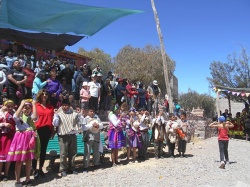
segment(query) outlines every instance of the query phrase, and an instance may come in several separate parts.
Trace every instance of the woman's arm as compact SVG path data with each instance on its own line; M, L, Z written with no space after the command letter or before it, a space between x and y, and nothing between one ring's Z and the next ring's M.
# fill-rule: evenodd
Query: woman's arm
M220 127L219 123L215 121L216 122L211 123L209 126L209 127L216 128Z
M233 128L234 127L234 123L233 125L229 120L228 122L227 120L226 125L228 128Z

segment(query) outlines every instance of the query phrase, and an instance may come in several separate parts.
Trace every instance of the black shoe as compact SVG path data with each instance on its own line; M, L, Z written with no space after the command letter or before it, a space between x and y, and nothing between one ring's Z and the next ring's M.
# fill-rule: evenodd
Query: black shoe
M79 173L77 171L73 170L69 170L68 169L67 174L72 174L77 175Z
M94 165L93 168L95 169L99 169L100 168L100 164L96 165ZM116 163L117 165L119 164L117 163Z
M68 174L64 171L61 172L61 177L66 177L67 175Z
M39 175L43 177L45 176L45 172L44 174L43 170L39 170Z
M8 181L8 176L2 175L2 181Z
M34 170L33 174L34 178L34 179L38 179L40 177L39 172L38 170Z
M24 182L25 186L33 186L33 185L31 180L27 180Z

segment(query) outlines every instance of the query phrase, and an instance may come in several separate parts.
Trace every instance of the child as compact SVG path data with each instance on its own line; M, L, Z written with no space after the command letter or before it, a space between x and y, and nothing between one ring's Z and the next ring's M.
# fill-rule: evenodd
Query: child
M4 102L4 106L2 108L0 112L0 157L0 177L3 181L7 181L8 179L8 174L10 163L10 162L6 160L11 143L14 137L15 131L15 122L13 118L14 110L14 103L12 100L8 100ZM5 161L5 167L4 174L2 177L2 170L3 164Z
M167 140L169 149L169 156L172 158L176 157L175 156L174 154L175 144L177 140L177 133L176 131L179 127L179 125L176 120L176 116L172 113L170 113L169 116L170 120L167 122L166 127Z
M53 124L57 129L58 138L60 149L60 166L59 171L61 172L61 176L66 178L67 174L78 174L74 169L74 164L75 158L77 154L77 139L76 135L78 132L78 125L80 122L78 113L74 112L72 107L70 106L70 102L68 99L64 99L61 106L54 115L53 120Z
M178 140L178 148L179 156L182 157L180 158L185 157L186 146L187 140L187 136L189 125L188 127L188 122L186 118L186 113L184 112L182 112L180 116L181 121L180 122L180 127L179 131L180 130L182 134L180 135L179 133Z
M91 148L93 151L93 163L95 168L99 167L100 163L99 164L100 158L99 148L100 140L100 129L104 128L103 127L103 125L100 119L95 113L94 107L93 109L88 109L88 114L85 119L87 124L83 125L83 131L84 151L84 168L83 172L88 172L88 165L89 167Z
M131 108L130 111L129 115L130 117L130 125L128 129L127 127L126 134L127 154L127 161L129 161L130 153L132 148L133 154L133 158L132 163L135 163L136 159L136 150L137 148L141 148L141 144L140 137L141 135L139 130L139 126L140 124L138 114L135 108Z
M229 128L233 128L235 126L230 122L225 120L227 119L223 116L220 116L218 119L219 122L214 122L209 125L209 127L216 128L218 128L218 139L220 155L220 159L221 165L218 167L221 169L225 169L225 160L227 165L228 163L229 165L228 147L229 139L228 134Z
M31 115L32 108L32 104L30 102L26 102L26 100L22 100L20 105L13 117L16 123L16 132L15 134L8 153L7 160L8 161L10 162L15 161L15 168L16 182L15 186L22 186L21 182L20 181L20 176L22 163L24 162L26 163L25 168L26 166L26 178L25 185L30 186L32 183L30 179L31 164L31 160L35 158L34 150L35 146L35 139L36 135L31 126L27 123L22 120L22 115L29 116Z
M88 84L87 82L83 82L82 87L82 89L80 91L81 105L81 109L84 110L88 110L89 104L90 94L88 88Z
M163 153L163 142L165 134L165 121L163 117L163 111L161 110L160 109L157 115L156 113L156 117L152 120L152 127L153 131L152 132L154 139L154 143L155 159L164 158Z
M142 108L138 110L140 114L139 113L140 123L140 127L141 139L141 143L142 145L140 149L139 147L138 154L138 158L142 160L148 159L147 158L146 153L147 155L147 150L149 142L149 135L148 131L151 126L151 117L148 111Z

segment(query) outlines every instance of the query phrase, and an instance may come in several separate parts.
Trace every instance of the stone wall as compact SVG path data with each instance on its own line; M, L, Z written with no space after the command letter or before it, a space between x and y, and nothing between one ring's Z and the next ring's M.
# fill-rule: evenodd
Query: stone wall
M243 102L237 102L231 101L231 112L233 117L235 117L235 115L237 112L241 112L242 110L245 106ZM229 99L224 98L220 98L219 101L219 109L222 113L226 110L224 109L229 109L228 100Z

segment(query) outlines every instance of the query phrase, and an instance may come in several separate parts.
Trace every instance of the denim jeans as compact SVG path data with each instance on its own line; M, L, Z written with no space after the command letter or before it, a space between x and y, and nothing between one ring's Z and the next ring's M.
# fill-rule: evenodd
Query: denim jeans
M218 140L220 155L220 161L224 161L227 160L225 161L229 161L228 152L228 146L229 140ZM225 160L223 159L225 158Z

